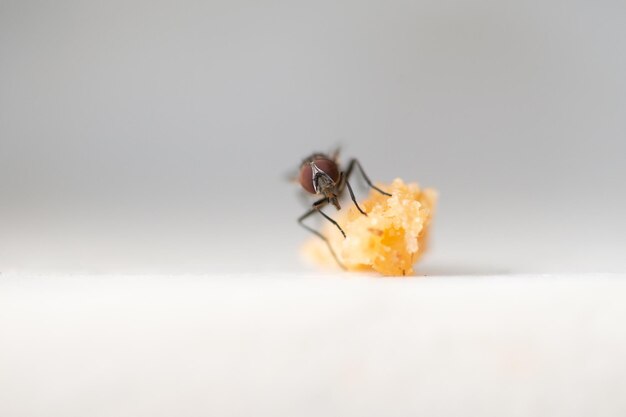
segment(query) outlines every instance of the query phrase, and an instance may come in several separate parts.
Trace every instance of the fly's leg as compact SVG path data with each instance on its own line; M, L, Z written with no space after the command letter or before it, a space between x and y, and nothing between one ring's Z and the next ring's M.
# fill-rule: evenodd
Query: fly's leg
M348 180L353 171L355 166L359 166L358 167L363 177L369 186L377 191L382 194L388 196L392 195L386 192L385 192L372 184L371 180L369 178L365 173L357 159L352 159L348 165L347 170L341 174L340 183L340 194L347 186L351 199L361 214L366 215L367 217L367 213L359 206L357 202L352 188Z
M355 165L357 166L363 177L368 185L375 190L382 194L388 196L392 195L382 190L374 185L364 171L361 165L357 159L352 159L349 163L345 173L346 184L348 179L352 173Z
M363 210L361 208L358 204L355 197L353 190L346 178L344 181L344 182L348 189L351 199L359 211L361 213L366 216L367 216L367 213Z
M298 223L304 228L314 234L320 238L325 242L333 257L337 263L342 269L346 269L342 262L340 261L338 257L327 238L318 231L307 225L303 223L304 220L316 212L318 212L337 227L345 238L346 237L345 233L341 227L332 219L327 215L321 211L321 208L328 204L328 198L324 198L319 200L314 203L312 208L304 214L298 218Z

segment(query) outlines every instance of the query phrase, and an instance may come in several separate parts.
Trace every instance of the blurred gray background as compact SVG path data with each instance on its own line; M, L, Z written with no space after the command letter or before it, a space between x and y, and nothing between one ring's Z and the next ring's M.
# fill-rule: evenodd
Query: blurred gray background
M626 7L622 1L318 1L314 2L184 1L37 2L0 0L0 271L17 270L105 272L299 271L305 268L298 259L298 245L308 236L294 221L306 209L285 177L308 153L342 144L344 157L359 157L371 177L382 182L401 177L441 191L432 249L420 272L431 275L536 272L626 272L625 169L626 137Z

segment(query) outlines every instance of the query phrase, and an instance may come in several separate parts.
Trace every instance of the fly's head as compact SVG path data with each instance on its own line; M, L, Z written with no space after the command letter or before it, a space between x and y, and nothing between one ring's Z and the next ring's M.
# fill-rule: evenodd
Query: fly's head
M324 171L313 161L310 163L312 174L312 180L313 188L317 194L320 194L328 198L329 202L335 206L339 211L340 207L338 200L338 184L329 174Z

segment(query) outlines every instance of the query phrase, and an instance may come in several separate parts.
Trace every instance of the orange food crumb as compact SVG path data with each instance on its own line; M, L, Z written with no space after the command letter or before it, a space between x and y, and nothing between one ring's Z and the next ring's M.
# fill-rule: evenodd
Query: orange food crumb
M376 185L393 196L389 197L372 190L368 198L359 204L368 215L364 216L354 206L342 209L334 218L347 234L346 238L331 224L325 225L321 233L327 238L345 267L351 271L376 271L387 276L410 275L414 273L413 266L421 257L426 249L429 229L434 212L437 194L433 189L422 189L415 183L406 184L400 179L396 179L389 185ZM315 236L305 243L302 250L304 256L315 263L326 266L338 266L325 243Z

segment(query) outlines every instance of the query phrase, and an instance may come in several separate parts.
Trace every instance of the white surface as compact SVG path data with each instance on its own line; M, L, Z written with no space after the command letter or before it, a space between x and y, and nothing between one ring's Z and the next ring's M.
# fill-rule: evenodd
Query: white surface
M626 275L527 275L385 279L354 275L314 275L60 276L4 274L0 274L0 416L353 416L412 415L555 416L626 415Z

